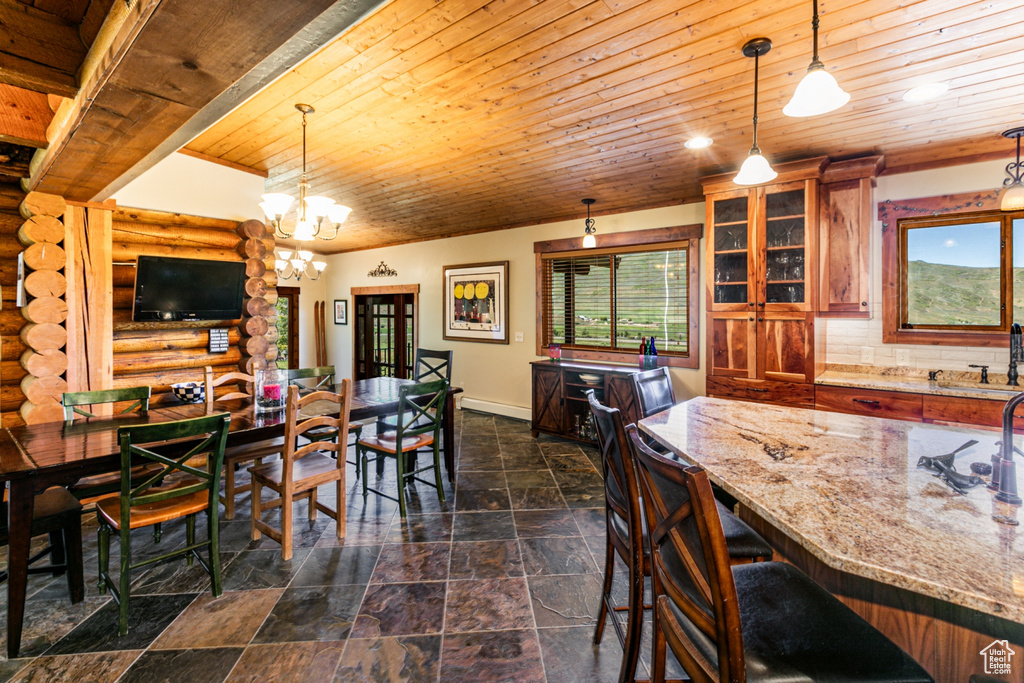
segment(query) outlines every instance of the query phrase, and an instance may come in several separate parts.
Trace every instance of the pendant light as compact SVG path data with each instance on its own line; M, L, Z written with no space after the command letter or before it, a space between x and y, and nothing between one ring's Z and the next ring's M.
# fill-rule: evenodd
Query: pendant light
M845 105L850 99L850 95L843 90L832 75L828 73L818 57L818 34L819 20L817 0L813 0L813 16L812 20L813 38L813 52L812 61L789 103L783 109L784 114L791 117L809 117L833 111Z
M595 222L590 216L590 206L597 201L592 198L585 198L580 201L587 206L587 217L585 223L585 235L582 244L583 248L592 248L596 247L596 239L594 235L596 234Z
M769 52L772 46L770 39L766 38L754 38L743 45L742 52L744 56L755 58L754 101L753 128L752 146L748 154L733 182L742 185L753 185L768 182L776 178L778 174L771 168L767 160L762 156L757 144L757 131L758 117L757 113L758 97L759 57Z
M1022 176L1024 172L1021 162L1021 138L1024 134L1024 127L1018 127L1006 131L1001 134L1007 138L1016 140L1016 161L1007 165L1006 170L1008 176L1003 183L1006 188L1002 193L1000 208L1004 211L1013 211L1024 210L1024 180Z

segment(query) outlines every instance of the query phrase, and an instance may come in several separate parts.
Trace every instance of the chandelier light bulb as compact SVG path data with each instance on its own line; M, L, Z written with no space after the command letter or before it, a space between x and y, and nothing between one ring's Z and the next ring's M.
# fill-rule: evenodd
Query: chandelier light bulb
M279 258L275 260L275 269L279 272L284 270L288 265L288 260Z
M1004 211L1015 211L1024 210L1024 184L1017 183L1006 188L1002 195L1000 208Z
M819 115L833 111L845 105L850 99L850 95L841 88L834 77L826 71L822 63L818 62L812 64L798 86L791 100L783 109L784 114L791 117L806 117Z
M319 273L323 272L327 265L325 261L313 261L312 264L316 271Z
M736 184L745 185L754 185L768 182L776 178L778 174L770 166L769 162L761 155L760 150L755 147L751 149L750 153L743 163L739 172L733 180Z
M329 209L327 214L330 221L336 226L338 226L345 222L352 209L346 206L338 204L334 204Z
M300 220L296 226L293 235L292 235L295 240L302 241L309 241L315 238L315 232L312 224L307 221Z
M291 265L296 272L300 272L305 266L305 261L300 258L295 258L290 260Z
M328 215L330 207L335 204L335 200L321 196L311 196L305 198L305 203L307 208L318 222Z
M259 204L269 220L279 220L287 212L294 200L291 196L281 193L270 193L262 195L263 202Z
M291 250L285 250L283 249L278 251L278 258L284 260L289 260L292 253Z
M592 234L586 234L583 239L582 244L583 248L596 248L596 237Z
M308 262L313 258L313 252L306 250L298 250L297 255L301 260Z

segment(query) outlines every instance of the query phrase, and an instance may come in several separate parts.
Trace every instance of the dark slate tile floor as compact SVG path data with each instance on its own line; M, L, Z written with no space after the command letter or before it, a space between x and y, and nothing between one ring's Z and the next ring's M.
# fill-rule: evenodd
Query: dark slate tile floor
M303 681L615 681L622 651L610 623L600 646L592 646L604 561L603 493L596 449L549 437L533 439L525 422L457 410L458 486L445 488L446 503L439 503L434 489L418 483L410 488L408 519L399 519L396 503L372 495L364 502L354 468L349 466L347 538L338 540L333 520L307 521L303 502L294 519L295 547L292 561L282 562L278 545L268 538L250 541L248 495L239 498L235 521L220 520L224 595L214 600L203 568L176 561L137 572L132 581L131 630L125 638L116 637L116 605L96 590L96 525L92 513L85 516L86 601L73 606L68 602L64 578L31 577L21 660L0 659L0 681ZM183 524L171 523L158 546L144 530L132 537L140 557L184 544ZM393 469L389 468L378 485L394 493ZM616 593L625 592L625 569L616 571ZM6 590L0 588L0 619L6 619ZM646 649L637 675L647 677ZM111 566L117 568L117 544L113 544ZM324 486L322 499L334 502Z

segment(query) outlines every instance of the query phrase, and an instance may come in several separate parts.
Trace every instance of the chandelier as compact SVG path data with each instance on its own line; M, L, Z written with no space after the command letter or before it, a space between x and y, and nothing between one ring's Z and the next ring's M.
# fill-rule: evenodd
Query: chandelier
M333 199L321 196L308 196L309 187L306 170L306 137L307 115L316 112L311 105L298 103L294 107L302 113L302 173L298 189L299 201L295 226L288 232L282 225L282 219L294 201L291 195L280 193L270 193L262 195L260 206L275 228L275 236L279 239L294 239L300 241L309 241L315 238L326 240L330 240L337 236L339 227L346 219L351 211L349 207L337 204Z
M593 248L597 245L595 236L596 231L595 222L590 216L590 206L597 201L592 198L585 198L580 201L587 206L587 217L585 223L585 235L582 244L583 248Z
M318 279L326 267L326 262L319 260L312 260L314 256L313 252L305 250L297 250L293 259L291 250L282 250L276 251L275 270L281 279L294 278L298 281L305 277L311 281Z

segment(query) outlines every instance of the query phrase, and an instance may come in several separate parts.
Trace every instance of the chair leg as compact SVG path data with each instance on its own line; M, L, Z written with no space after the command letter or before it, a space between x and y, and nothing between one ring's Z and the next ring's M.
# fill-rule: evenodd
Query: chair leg
M664 683L666 672L666 643L664 634L660 627L659 621L657 599L652 592L652 601L654 604L652 611L652 645L651 678L652 683Z
M72 604L80 602L84 599L84 570L81 529L81 519L76 515L75 519L71 520L64 529L64 542L67 561L67 578L70 597Z
M109 575L109 552L110 530L108 526L100 521L97 538L98 551L99 557L99 576L97 588L100 595L106 594L107 590L107 586L106 579Z
M225 518L228 520L233 520L235 516L235 467L229 463L225 468L224 478L225 482L225 493L224 497L225 511Z
M313 523L317 517L317 509L316 505L317 497L317 488L310 489L310 494L308 500L308 520Z
M222 593L222 589L221 570L219 552L219 516L216 510L207 509L208 522L209 554L209 562L211 577L211 590L214 597L220 597Z
M261 533L256 524L257 521L261 521L261 504L262 486L258 479L254 476L252 480L251 499L251 540L255 541L261 539Z
M437 440L435 439L433 450L433 457L435 480L439 502L444 503L445 499L441 474L440 455L440 451Z
M336 524L337 538L344 538L346 534L347 506L345 487L341 478L336 483ZM342 470L342 478L344 475L344 470Z
M281 499L281 533L282 559L288 562L292 557L292 523L293 501L291 490L286 489L282 492Z
M67 571L66 564L65 546L66 540L63 530L58 529L48 533L50 549L50 564L55 567L52 573L53 578L59 576Z
M195 514L186 515L186 546L192 546L195 542ZM186 553L186 562L187 566L191 566L193 563L193 557L195 550Z
M156 523L153 528L153 538L155 544L159 544L161 540L162 536L162 523Z
M365 504L368 494L368 486L367 482L368 478L368 461L365 450L357 447L357 462L361 462L362 472L362 494Z
M628 574L630 584L629 593L629 606L623 652L622 668L620 672L620 680L633 680L639 658L644 612L643 600L644 586L643 572L636 566L630 566Z
M128 614L130 598L130 566L131 556L130 529L122 529L119 534L121 547L120 560L119 593L118 597L119 609L118 632L120 637L126 635L128 631Z
M595 632L593 643L597 646L601 642L608 614L607 602L609 598L613 582L614 568L614 561L615 551L606 529L606 558L602 596ZM613 613L612 618L615 618Z
M397 494L400 510L400 518L406 519L405 473L404 469L405 455L400 449L396 454L397 482Z

